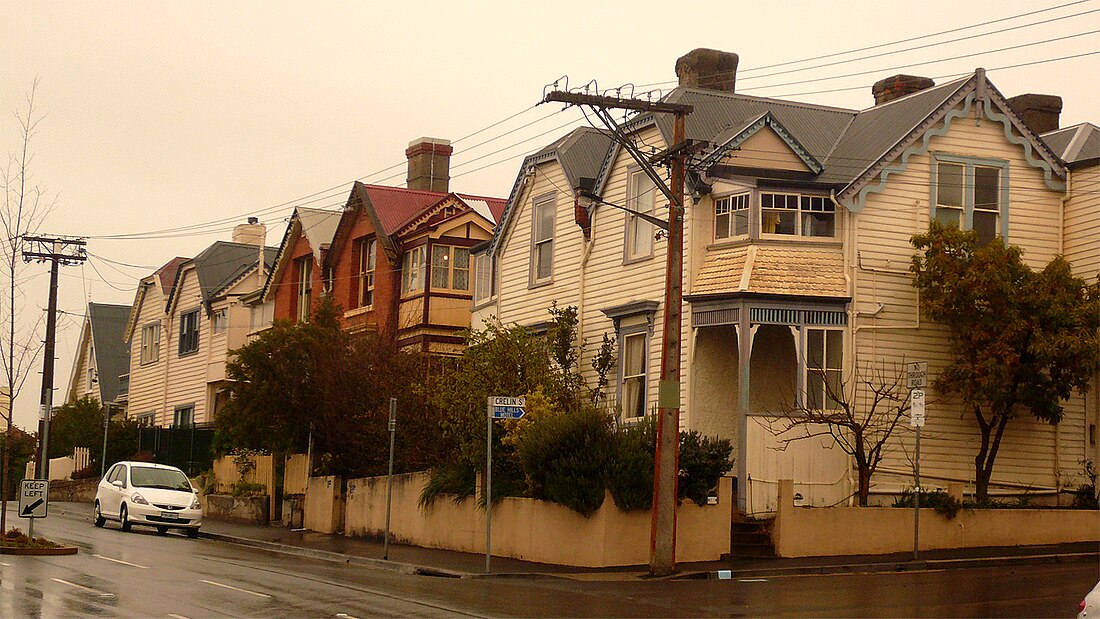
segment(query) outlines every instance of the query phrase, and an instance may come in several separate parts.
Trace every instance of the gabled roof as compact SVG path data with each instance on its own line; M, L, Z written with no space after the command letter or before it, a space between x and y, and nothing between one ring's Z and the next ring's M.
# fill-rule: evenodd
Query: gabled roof
M551 161L557 161L568 181L571 189L578 189L581 178L597 178L614 151L612 138L604 132L590 127L579 127L559 138L540 150L524 159L498 222L490 246L490 251L495 251L504 232L507 228L516 206L516 202L520 197L523 180L534 166Z
M88 303L79 347L77 353L77 360L83 358L86 353L86 346L90 345L94 353L94 359L98 380L98 398L102 404L111 403L118 397L121 385L119 377L128 372L130 349L124 340L124 336L128 322L131 307L126 305L117 305L97 303ZM79 362L74 363L70 383L70 395L82 377L76 374Z
M137 319L150 287L159 285L163 298L169 297L179 268L190 259L182 257L175 257L150 275L143 278L139 283L122 338L127 342L131 340L135 329Z
M1046 144L1071 168L1083 167L1100 163L1100 128L1091 123L1087 122L1045 133L1041 137Z
M700 164L706 168L718 162L723 158L765 127L770 127L775 133L799 158L813 173L817 174L821 172L823 168L821 164L774 116L770 110L752 119L730 128L716 136L714 141L719 145Z
M182 266L177 272L171 293L165 304L168 312L178 297L181 275L187 267L194 266L202 300L207 309L234 284L257 268L259 261L259 247L253 244L216 241ZM265 269L273 265L278 249L273 247L265 247L263 250Z
M259 292L259 298L266 300L272 285L282 274L286 267L292 240L296 230L300 230L299 234L305 237L313 252L316 261L320 262L322 252L328 249L333 243L343 211L335 211L298 207L292 214L265 280Z
M360 211L371 220L377 238L388 257L396 258L400 252L398 247L399 236L411 230L415 222L452 200L459 203L485 218L491 225L499 219L504 209L504 201L498 198L467 194L447 193L366 184L356 181L353 186L333 240L333 250L326 259L328 265L335 260L341 246L348 241L348 235ZM480 211L488 211L488 216Z

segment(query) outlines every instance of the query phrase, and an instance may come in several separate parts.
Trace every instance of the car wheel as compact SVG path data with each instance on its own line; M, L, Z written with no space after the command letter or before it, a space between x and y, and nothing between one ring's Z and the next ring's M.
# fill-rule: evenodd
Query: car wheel
M102 514L100 505L97 500L94 507L94 520L93 522L95 527L103 527L105 523L105 519Z
M168 531L168 527L164 526L158 526L157 529L157 534L161 536L166 535Z
M120 514L121 530L124 532L130 532L132 525L128 518L128 513L126 505L122 505L120 510Z
M194 539L198 538L199 532L199 528L190 528L186 530L186 534L188 538Z

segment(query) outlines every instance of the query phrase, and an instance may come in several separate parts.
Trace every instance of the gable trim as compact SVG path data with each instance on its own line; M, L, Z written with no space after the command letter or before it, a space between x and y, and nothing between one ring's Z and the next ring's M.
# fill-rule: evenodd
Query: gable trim
M703 159L700 165L705 168L709 168L738 148L745 142L765 127L771 128L780 138L814 174L820 174L824 168L790 132L768 111L763 114L723 144L715 149Z

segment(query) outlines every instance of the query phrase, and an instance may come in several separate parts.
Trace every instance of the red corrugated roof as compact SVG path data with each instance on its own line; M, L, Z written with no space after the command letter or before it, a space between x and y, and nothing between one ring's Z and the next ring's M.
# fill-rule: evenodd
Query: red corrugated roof
M155 272L155 274L158 278L164 295L169 295L177 273L180 266L189 259L184 257L175 257Z
M406 222L447 195L443 193L394 187L362 184L384 229L385 234L393 234Z

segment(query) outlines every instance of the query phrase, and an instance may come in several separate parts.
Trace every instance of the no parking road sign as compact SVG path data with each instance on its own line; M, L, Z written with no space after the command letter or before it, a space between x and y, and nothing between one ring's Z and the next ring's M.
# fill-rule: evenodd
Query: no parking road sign
M22 480L20 488L18 515L23 518L47 518L49 481L43 480Z

